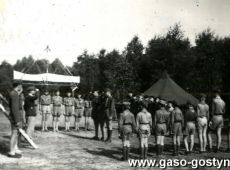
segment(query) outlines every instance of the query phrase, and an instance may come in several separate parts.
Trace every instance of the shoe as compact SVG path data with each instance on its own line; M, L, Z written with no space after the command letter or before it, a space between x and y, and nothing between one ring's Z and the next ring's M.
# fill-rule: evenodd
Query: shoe
M15 152L16 154L20 154L21 156L22 151L18 149L16 149Z
M99 140L99 137L94 136L92 139L95 140Z
M104 141L104 137L100 137L102 138L99 140Z
M21 158L23 156L20 154L14 153L16 154L8 154L8 157L13 158Z

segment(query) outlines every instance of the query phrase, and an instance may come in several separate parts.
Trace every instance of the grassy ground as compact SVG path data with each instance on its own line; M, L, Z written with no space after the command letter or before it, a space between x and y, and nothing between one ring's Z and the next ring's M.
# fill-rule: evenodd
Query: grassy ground
M121 142L118 137L116 122L114 122L115 129L113 135L113 141L110 145L104 142L91 140L94 134L93 131L84 131L83 129L79 132L65 132L55 133L51 131L43 133L37 128L36 134L37 138L33 139L40 149L34 150L27 144L22 144L23 157L20 159L7 158L7 154L9 146L10 130L10 125L7 119L0 112L0 170L10 170L14 169L19 170L23 169L30 170L62 170L79 169L77 170L86 169L140 169L138 168L130 168L127 162L120 161L122 151L121 148ZM190 156L181 155L177 157L172 157L172 151L171 138L167 137L166 140L165 156L162 158L173 158L191 160L195 158L205 158L205 159L214 157L219 158L229 158L230 154L225 152L217 153L207 153L202 155L198 153ZM136 136L132 136L132 142L131 157L136 159L139 157L138 148L138 141ZM157 158L154 152L154 144L155 140L152 136L150 139L150 146L149 159L157 159ZM223 138L223 146L222 150L226 149L227 144L226 135ZM37 117L37 127L40 123L40 114ZM185 167L183 168L174 168L176 169L191 169L191 167ZM184 153L184 146L182 146L181 153ZM81 125L84 126L84 119L82 119ZM60 124L63 130L63 123ZM215 168L205 168L210 170ZM196 145L196 150L198 150L198 146ZM151 168L155 170L160 168ZM64 122L62 118L60 122ZM92 129L93 127L92 121L91 123ZM199 169L205 169L204 167ZM172 168L166 168L169 169L174 169Z

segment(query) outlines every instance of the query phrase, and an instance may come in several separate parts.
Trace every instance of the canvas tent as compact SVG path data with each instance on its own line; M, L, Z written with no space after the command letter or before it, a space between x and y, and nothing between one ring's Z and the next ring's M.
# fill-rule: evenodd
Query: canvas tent
M160 79L146 91L145 90L144 95L150 96L159 97L168 101L175 101L179 104L185 104L188 102L189 102L195 105L199 102L198 101L195 97L188 93L183 89L175 82L173 81L167 73L168 72L164 72L162 78Z
M39 83L44 84L52 83L63 84L76 84L80 83L80 77L78 76L71 76L55 74L50 73L34 74L28 74L16 71L14 71L13 74L13 79L16 81L21 81L28 84L30 83L34 83L39 84Z

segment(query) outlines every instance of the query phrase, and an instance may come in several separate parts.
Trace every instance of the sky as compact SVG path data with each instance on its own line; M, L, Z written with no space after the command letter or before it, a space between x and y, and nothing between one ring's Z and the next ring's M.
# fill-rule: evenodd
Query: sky
M38 0L0 0L0 62L6 60L12 64L23 57L31 55L36 59L47 58L51 61L58 57L65 65L71 65L83 51L87 49L89 53L97 54L102 47L108 51L115 49L122 51L135 35L138 35L144 45L147 45L148 41L156 35L162 35L166 33L168 29L176 23L180 23L186 37L188 37L193 45L196 35L209 27L218 35L223 37L230 35L230 0L132 0ZM45 49L48 44L51 50L48 54Z

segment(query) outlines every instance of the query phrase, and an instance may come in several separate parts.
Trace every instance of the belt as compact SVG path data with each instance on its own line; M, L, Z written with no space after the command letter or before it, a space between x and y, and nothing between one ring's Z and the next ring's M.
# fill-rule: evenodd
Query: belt
M64 106L70 107L74 106L72 105L66 105Z
M132 123L125 123L122 125L132 125Z
M174 121L174 123L182 123L182 121Z
M49 106L51 104L41 104L44 106Z
M214 116L224 115L222 113L215 113Z
M198 118L206 118L206 116L198 116Z
M139 123L141 124L148 125L150 123Z
M157 122L157 124L166 124L166 122Z
M77 108L79 107L75 108L76 109L84 109L82 108Z

